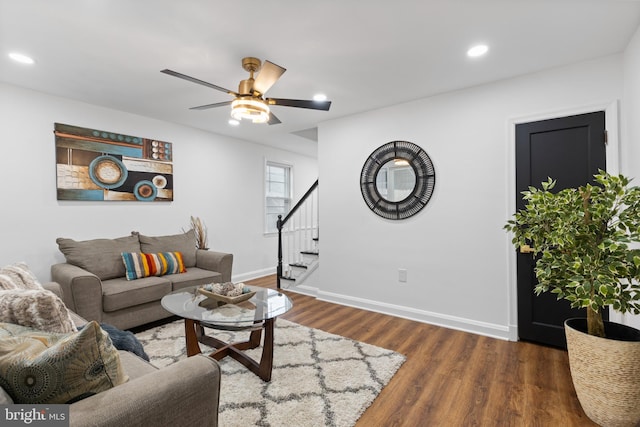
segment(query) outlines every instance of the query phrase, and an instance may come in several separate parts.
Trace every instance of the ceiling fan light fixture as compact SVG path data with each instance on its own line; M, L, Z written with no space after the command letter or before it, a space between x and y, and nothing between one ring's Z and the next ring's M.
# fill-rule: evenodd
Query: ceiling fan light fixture
M245 119L250 120L254 123L265 123L269 121L270 110L267 104L263 101L258 99L239 97L231 103L232 108L231 113L232 118L238 121Z
M277 98L264 98L265 93L278 81L286 69L266 60L262 63L259 59L252 57L245 57L242 61L242 68L250 74L249 78L241 81L238 92L168 69L161 70L162 73L210 88L234 96L233 100L191 107L190 110L200 110L231 105L231 116L230 125L237 125L243 120L249 120L255 123L267 123L272 126L282 122L270 111L270 106L290 107L324 111L328 111L331 105L331 101L326 100L326 96L317 97L313 100L308 100ZM259 71L258 76L253 75Z

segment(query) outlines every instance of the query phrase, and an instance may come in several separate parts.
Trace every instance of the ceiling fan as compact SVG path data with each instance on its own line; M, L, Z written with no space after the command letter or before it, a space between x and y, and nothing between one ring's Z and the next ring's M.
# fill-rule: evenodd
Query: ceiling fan
M332 101L299 100L295 99L269 98L264 98L264 94L271 88L287 69L265 60L263 64L259 59L252 57L242 58L242 68L251 74L249 78L241 81L237 92L167 69L160 72L233 95L233 100L198 106L189 109L202 110L223 106L232 105L231 116L237 120L247 119L257 123L277 124L282 122L270 111L270 106L283 106L328 111ZM258 73L255 79L253 73Z

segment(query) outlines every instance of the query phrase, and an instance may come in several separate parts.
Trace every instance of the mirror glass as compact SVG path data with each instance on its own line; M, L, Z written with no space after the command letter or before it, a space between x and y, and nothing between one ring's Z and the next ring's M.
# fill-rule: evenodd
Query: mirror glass
M403 200L410 196L414 189L416 182L416 178L414 170L407 160L396 158L385 163L378 171L376 177L376 187L381 197L390 202L398 202Z

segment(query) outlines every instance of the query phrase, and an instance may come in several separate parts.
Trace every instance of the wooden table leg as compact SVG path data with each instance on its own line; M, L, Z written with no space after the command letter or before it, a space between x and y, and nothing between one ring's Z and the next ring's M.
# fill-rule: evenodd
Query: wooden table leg
M244 342L234 344L234 348L235 347L240 350L254 349L260 346L262 334L262 329L266 326L263 324L261 329L253 330L250 334L249 340Z
M272 318L265 321L265 335L263 349L259 369L258 376L265 381L270 381L272 372L274 343L274 327L275 319Z
M186 348L188 357L202 353L199 345L198 333L195 331L198 327L198 332L202 333L201 327L199 323L193 320L189 319L185 319L185 326Z
M220 360L227 356L231 357L246 367L265 381L270 381L272 372L273 362L274 340L274 329L275 319L269 319L263 322L262 328L251 332L249 340L247 341L235 343L227 343L213 337L205 335L197 336L195 329L192 328L193 337L196 341L196 346L198 341L216 349L216 350L208 355L216 360ZM260 345L263 327L265 334L261 358L259 363L244 353L244 350L256 348ZM187 345L189 348L189 339L187 335ZM193 354L198 354L200 349L198 344L198 352Z

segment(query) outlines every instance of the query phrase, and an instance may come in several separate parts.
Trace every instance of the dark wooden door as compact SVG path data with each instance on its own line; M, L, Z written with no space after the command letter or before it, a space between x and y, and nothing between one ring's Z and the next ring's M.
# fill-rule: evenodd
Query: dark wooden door
M605 137L605 116L604 111L516 125L516 210L524 208L521 192L527 190L530 185L541 189L541 182L550 177L557 180L554 192L570 187L577 187L593 181L593 176L599 169L606 170ZM533 291L536 284L533 255L518 252L517 265L518 331L520 339L558 347L566 348L563 321L571 317L586 317L586 309L572 309L566 300L557 301L555 295L546 292L536 297Z

